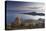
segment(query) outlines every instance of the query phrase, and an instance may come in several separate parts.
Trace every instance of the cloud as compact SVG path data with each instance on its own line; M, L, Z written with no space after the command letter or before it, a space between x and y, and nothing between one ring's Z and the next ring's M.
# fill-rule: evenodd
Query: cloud
M34 2L21 2L13 1L15 2L11 1L8 1L7 4L7 10L29 10L33 12L35 12L42 13L40 12L44 13L45 12L44 7L44 3Z

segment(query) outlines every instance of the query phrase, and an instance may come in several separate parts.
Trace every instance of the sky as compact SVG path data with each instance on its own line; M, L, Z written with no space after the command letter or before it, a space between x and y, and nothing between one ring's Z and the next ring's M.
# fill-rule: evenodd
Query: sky
M45 12L44 9L44 3L34 2L24 2L12 1L8 1L7 4L7 8L8 12L10 9L12 11L13 10L17 11L15 10L19 11L18 10L21 12L23 12L25 10L27 10L29 12L37 12L41 13L39 12L44 13ZM23 11L21 11L22 9Z
M44 7L44 3L34 2L24 2L12 1L7 1L6 6L7 6L6 10L7 8L6 12L7 11L6 15L7 13L7 19L8 23L9 23L14 20L15 20L16 16L22 17L24 19L36 19L36 20L40 18L43 18L43 20L45 16L34 16L30 15L20 14L18 13L25 13L34 12L41 13L45 13Z

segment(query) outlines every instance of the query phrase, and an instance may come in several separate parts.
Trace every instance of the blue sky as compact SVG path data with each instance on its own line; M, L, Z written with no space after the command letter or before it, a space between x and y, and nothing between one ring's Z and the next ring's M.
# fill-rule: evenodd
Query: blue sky
M34 12L41 13L45 13L45 11L43 7L44 5L44 3L42 3L36 2L38 3L34 2L26 2L14 1L7 1L7 6L6 4L7 8L7 15L11 15L19 13L27 13Z
M15 11L17 10L17 11L19 11L19 12L24 12L24 10L30 10L28 12L30 11L30 12L39 12L40 13L41 12L41 13L44 13L45 12L43 6L44 6L44 3L36 3L36 2L18 2L18 1L9 1L7 2L7 10L11 10L11 11L13 10L14 11L15 10ZM36 8L36 9L33 9ZM23 11L20 10L23 10ZM26 11L27 12L27 11Z
M34 16L30 15L20 14L18 13L25 13L34 12L41 13L45 13L44 8L43 9L44 4L42 3L30 2L22 2L12 1L8 1L6 6L7 6L6 10L7 8L7 20L8 22L12 21L17 17L15 16L19 16L21 18L22 17L24 19L35 19L44 18L44 16Z

